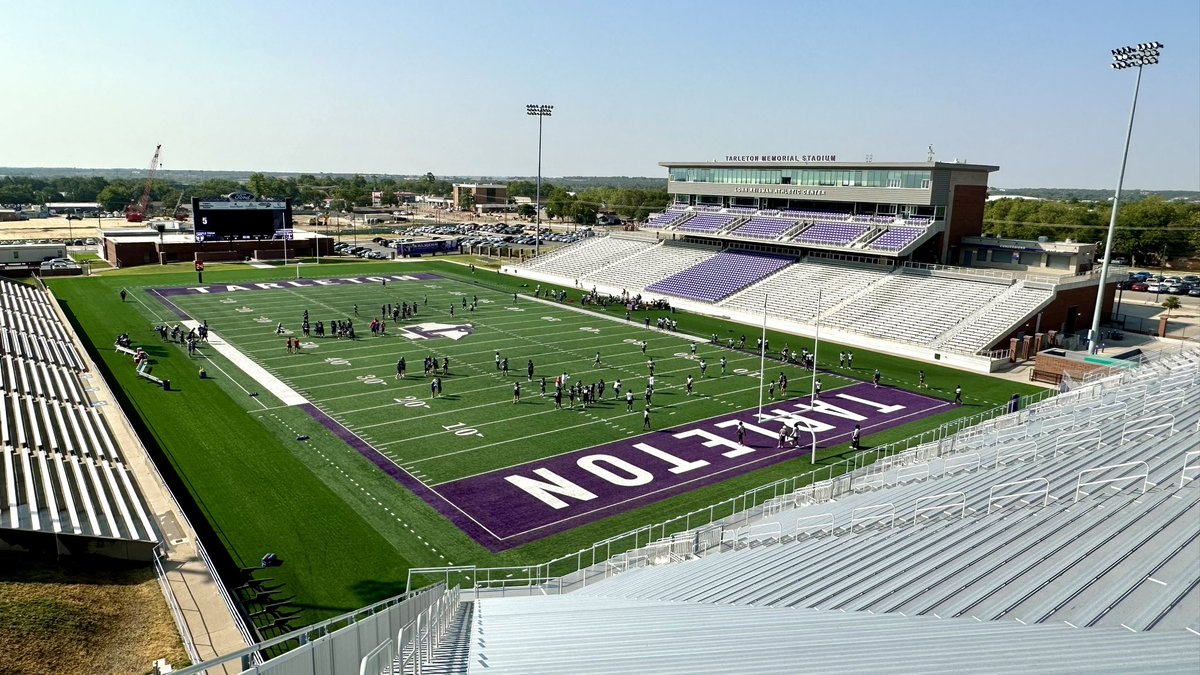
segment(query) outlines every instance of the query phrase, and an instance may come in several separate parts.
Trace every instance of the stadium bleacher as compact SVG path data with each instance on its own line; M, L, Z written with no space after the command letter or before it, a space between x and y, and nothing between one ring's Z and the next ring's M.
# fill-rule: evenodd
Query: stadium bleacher
M890 228L879 237L870 242L866 248L874 250L891 251L899 251L917 239L928 230L924 228L896 226Z
M613 263L636 255L656 245L657 242L622 238L618 235L599 237L590 237L537 258L529 263L529 269L575 278L586 272L600 269Z
M816 319L818 294L821 294L822 310L826 312L853 296L886 279L891 270L857 267L808 259L783 269L777 274L771 276L720 302L720 306L760 315L766 303L769 313L785 319L802 323L811 323Z
M795 258L758 254L742 251L725 250L694 266L647 286L647 290L705 302L716 302L766 277L795 262Z
M697 215L683 222L676 229L683 231L709 233L715 233L726 227L738 219L738 215L734 214L726 214L698 213Z
M961 353L975 353L988 348L995 342L997 336L1006 335L1011 328L1035 313L1053 298L1053 292L1046 289L1028 287L1020 280L990 303L962 322L958 328L940 339L936 345L946 350Z
M647 221L642 227L652 229L660 229L669 227L680 222L692 213L682 209L671 208L656 216Z
M763 239L774 239L781 236L798 225L799 220L759 216L751 218L730 233L735 235Z
M78 375L84 363L42 293L24 285L0 279L0 361L0 438L3 457L0 461L0 489L3 495L0 528L154 542L158 538L146 507L102 418L86 400Z
M814 223L792 238L793 241L834 246L849 246L871 229L868 225L855 224L843 222L822 222Z
M655 282L701 263L718 253L718 249L670 242L664 242L653 246L636 255L627 257L601 269L582 267L577 268L583 280L628 289L630 293L637 293Z
M953 328L981 307L992 302L1007 289L1008 285L983 281L899 273L890 275L880 283L872 285L870 291L823 318L823 322L841 329L890 340L927 344Z

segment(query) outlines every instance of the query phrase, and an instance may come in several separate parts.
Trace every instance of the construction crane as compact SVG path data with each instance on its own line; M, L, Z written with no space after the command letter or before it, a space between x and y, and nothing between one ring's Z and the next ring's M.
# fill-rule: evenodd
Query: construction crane
M125 215L127 222L142 222L145 218L147 214L150 202L152 186L158 167L161 148L161 144L157 145L150 165L142 196L137 203L128 205L125 210Z

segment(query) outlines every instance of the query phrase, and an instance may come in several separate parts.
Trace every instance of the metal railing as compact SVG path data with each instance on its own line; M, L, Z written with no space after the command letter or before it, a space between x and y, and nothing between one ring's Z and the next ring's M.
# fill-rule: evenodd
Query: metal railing
M166 600L173 619L179 631L184 647L189 659L193 663L198 663L201 659L195 645L194 639L183 615L181 608L166 576L166 572L161 563L161 558L164 554L161 545L155 547L153 554L153 561L156 577Z
M251 645L247 648L175 671L176 675L196 675L230 662L239 663L243 670L264 674L273 672L272 661L259 659L257 663L247 664L250 658L272 649L293 647L281 657L295 659L295 652L300 649L310 650L327 643L329 638L342 630L362 624L389 613L397 615L385 617L407 627L412 625L416 618L409 620L409 616L419 617L435 604L438 599L452 596L457 603L459 592L458 588L448 591L440 584L401 594L359 609ZM395 645L398 654L402 654L411 640L405 641L398 636ZM315 652L308 660L312 664L319 659ZM333 654L323 654L331 659ZM356 664L360 658L355 657Z

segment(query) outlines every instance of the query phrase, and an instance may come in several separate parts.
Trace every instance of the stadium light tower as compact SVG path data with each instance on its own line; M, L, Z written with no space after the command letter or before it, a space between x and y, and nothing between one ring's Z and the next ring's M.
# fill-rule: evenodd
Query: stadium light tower
M1098 287L1092 326L1089 335L1088 349L1090 353L1095 354L1099 348L1100 324L1105 283L1110 264L1114 236L1135 114L1143 66L1157 64L1163 44L1158 42L1150 42L1112 50L1112 68L1118 70L1137 68L1135 87L1118 181L1114 197L1103 257L1101 274Z
M538 141L538 164L536 190L535 219L536 226L535 241L535 259L540 253L540 241L541 237L540 224L541 205L540 201L542 146L542 127L543 119L552 115L553 105L528 104L527 109L527 115L538 117L539 126Z

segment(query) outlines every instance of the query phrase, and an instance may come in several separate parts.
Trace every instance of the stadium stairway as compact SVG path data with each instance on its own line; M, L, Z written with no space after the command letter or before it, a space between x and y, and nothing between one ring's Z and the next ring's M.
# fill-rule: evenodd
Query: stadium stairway
M391 668L387 672L392 675L465 675L468 671L468 664L475 612L475 602L466 599L457 605L452 622L433 653L428 663L418 665L412 657L411 646L393 662ZM406 666L401 665L406 661L414 661Z

